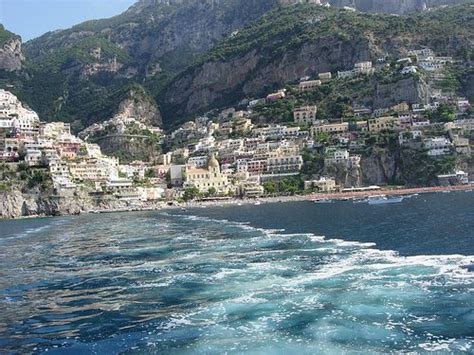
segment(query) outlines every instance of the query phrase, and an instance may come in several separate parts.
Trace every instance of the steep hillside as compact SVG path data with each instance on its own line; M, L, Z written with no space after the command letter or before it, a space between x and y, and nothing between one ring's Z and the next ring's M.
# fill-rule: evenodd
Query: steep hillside
M76 132L93 123L109 119L120 103L119 93L130 83L145 83L153 92L158 92L163 83L185 68L224 36L239 29L248 23L258 18L273 7L278 0L208 0L204 1L190 0L141 0L121 15L109 19L89 21L65 30L51 32L25 44L26 65L24 71L15 77L0 70L0 85L14 85L13 91L24 101L37 111L44 120L61 120L72 122Z
M62 58L70 48L83 47L86 39L89 49L115 46L120 48L129 55L129 61L124 58L119 58L119 62L124 65L118 71L121 75L129 77L154 74L161 71L175 71L190 63L196 55L208 49L225 35L239 29L245 24L258 18L273 7L277 0L248 0L244 2L237 0L142 0L120 15L109 19L89 21L63 31L50 32L26 44L25 49L27 56L34 63L40 61L48 63L48 59L59 54ZM49 69L60 69L60 65L65 63L52 62ZM70 57L76 58L72 52Z
M21 38L13 33L5 29L5 27L0 23L0 70L10 71L16 71L21 69L23 57L22 54L21 42Z
M397 57L406 55L408 50L425 46L432 48L439 54L468 57L474 47L474 6L468 5L446 8L407 17L384 15L373 15L306 5L277 8L260 20L250 25L233 37L226 39L171 82L163 93L162 106L165 121L169 122L177 116L184 116L221 106L233 104L244 98L259 97L278 87L307 75L315 75L319 72L343 70L352 68L355 62L375 59L387 55Z
M165 124L193 113L234 102L239 98L258 95L302 75L315 73L320 70L333 70L351 67L355 61L375 58L379 54L403 52L405 45L430 45L446 53L468 52L472 46L472 9L432 11L421 16L401 17L362 14L304 4L319 2L312 0L140 0L126 12L109 19L89 21L65 30L50 32L25 44L23 61L20 38L0 28L0 87L9 89L40 114L43 120L60 120L71 122L76 133L94 123L110 119L114 115L130 84L141 84L154 99L162 104L165 110ZM460 2L465 0L328 0L334 6L350 6L369 12L383 12L404 13L442 4Z
M355 8L360 11L364 12L375 13L404 14L423 11L435 7L446 5L452 5L466 3L469 1L457 0L380 0L329 0L331 6L338 7L346 6Z

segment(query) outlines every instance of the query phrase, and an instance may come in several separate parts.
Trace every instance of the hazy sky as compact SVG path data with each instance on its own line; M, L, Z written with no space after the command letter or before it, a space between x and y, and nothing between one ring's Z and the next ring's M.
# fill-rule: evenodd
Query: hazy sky
M39 36L44 33L52 30L68 28L86 20L110 17L118 14L124 11L137 0L0 0L0 22L9 30L22 36L24 43L28 40Z

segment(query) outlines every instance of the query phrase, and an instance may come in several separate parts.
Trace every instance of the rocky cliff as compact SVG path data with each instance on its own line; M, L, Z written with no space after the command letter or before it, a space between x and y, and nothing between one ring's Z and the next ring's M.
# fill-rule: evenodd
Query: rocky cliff
M14 85L17 94L46 120L60 120L71 122L77 132L96 122L101 122L112 117L121 101L119 95L124 86L134 83L142 84L151 96L163 106L165 124L169 125L186 116L211 108L235 104L240 98L262 95L281 85L305 75L313 75L320 71L350 69L357 60L373 60L384 54L405 55L407 48L430 46L440 54L455 55L471 52L473 46L472 7L454 7L406 17L365 14L313 5L319 1L289 0L141 0L124 13L109 19L89 21L65 30L50 32L25 44L26 60L18 77L0 74L0 85ZM334 6L354 6L362 11L402 13L435 5L458 2L457 0L331 0ZM8 56L8 69L19 68L19 48L17 42L8 46L16 54Z
M25 217L32 216L50 216L73 215L83 213L92 210L106 210L119 209L127 207L126 203L111 196L94 197L84 192L79 191L72 196L64 197L55 196L50 193L40 192L34 189L23 192L20 189L14 188L6 192L0 193L0 219Z
M116 94L125 84L142 83L156 99L159 89L176 74L184 69L225 36L236 32L268 11L276 4L278 0L167 0L142 0L120 15L109 19L89 21L65 30L50 32L25 44L26 63L24 73L8 84L14 85L25 102L47 120L62 120L74 123L75 130L82 130L91 124L110 118L120 102Z
M156 103L146 92L141 86L134 85L123 98L119 105L118 109L112 118L100 123L95 123L79 133L79 137L92 142L98 143L104 154L120 158L122 162L127 162L135 160L152 161L160 152L160 136L157 134L158 128L161 124L161 115Z
M380 56L389 54L395 57L406 55L408 49L429 46L438 52L455 55L461 50L471 48L474 42L472 23L473 7L464 7L434 11L421 16L401 17L363 14L305 5L279 8L273 11L235 36L224 41L213 49L199 62L176 77L162 93L161 99L165 122L180 116L185 116L222 106L235 104L243 98L260 97L285 84L307 75L313 76L320 72L352 69L355 62L370 60L374 61ZM424 102L429 95L428 86L421 81L406 80L395 85L380 83L375 94L375 107L384 107L391 102L400 101L414 102L421 97ZM448 35L432 35L449 31Z
M68 30L51 32L25 44L26 55L33 61L45 56L60 52L65 48L74 47L78 42L97 37L105 38L113 44L125 50L131 59L118 68L120 76L133 77L152 76L163 71L170 72L179 71L192 62L195 56L206 51L224 36L238 30L248 23L259 18L276 4L278 0L199 0L141 0L121 15L108 19L91 21L80 24Z
M364 12L375 13L404 14L424 11L430 8L446 5L454 5L469 2L466 0L329 0L330 6L341 7L348 6Z
M22 49L22 42L20 37L8 31L0 24L0 70L13 71L19 71L22 67L23 56Z

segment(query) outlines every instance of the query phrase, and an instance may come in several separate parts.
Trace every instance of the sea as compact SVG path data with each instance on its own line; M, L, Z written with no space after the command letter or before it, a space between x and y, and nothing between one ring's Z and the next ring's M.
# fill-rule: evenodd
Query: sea
M158 211L5 221L0 222L0 353L99 354L289 354L474 353L474 192L452 192L411 196L399 204L381 205L355 204L350 200L318 205L310 201Z

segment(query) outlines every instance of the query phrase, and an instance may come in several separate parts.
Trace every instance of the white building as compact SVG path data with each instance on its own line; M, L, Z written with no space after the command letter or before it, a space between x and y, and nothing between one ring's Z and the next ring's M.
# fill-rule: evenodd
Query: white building
M438 156L445 155L449 153L450 153L452 146L453 146L450 140L444 137L435 137L433 138L428 138L424 140L424 144L426 148L427 150L428 148L428 155L431 156Z
M301 155L284 155L276 154L267 159L267 173L272 174L295 173L299 172L301 169L303 164L303 160Z
M327 156L324 161L326 166L337 165L342 164L349 168L358 167L360 166L361 155L350 155L348 151L344 149L337 149L329 152Z
M197 168L202 168L207 166L208 162L208 157L206 156L197 156L195 157L190 157L188 160L188 165L192 165Z

